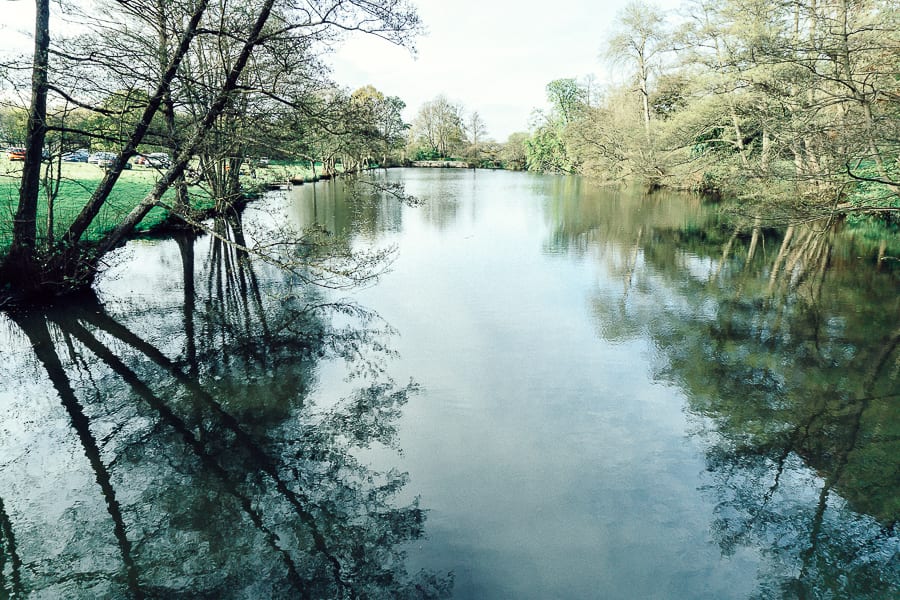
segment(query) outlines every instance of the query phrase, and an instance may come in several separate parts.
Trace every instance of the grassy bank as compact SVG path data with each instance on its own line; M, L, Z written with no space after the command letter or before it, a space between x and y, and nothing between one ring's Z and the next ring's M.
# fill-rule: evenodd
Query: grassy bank
M149 193L161 174L154 169L135 167L123 172L97 218L86 234L87 239L98 239L113 227ZM98 167L85 163L63 163L60 187L54 203L54 236L58 237L66 230L88 200L105 173ZM9 162L4 156L0 161L0 254L5 253L11 242L13 218L18 202L22 162ZM264 189L267 185L295 178L308 181L313 181L313 169L306 163L278 163L265 168L258 168L252 173L241 174L245 187L251 193ZM157 229L166 222L168 214L163 208L154 208L137 227L138 232L149 232ZM202 185L189 187L193 207L201 210L212 208L214 203L207 190ZM41 236L45 236L48 210L47 198L45 194L40 200L38 214L38 226ZM175 195L171 189L163 198L170 199ZM322 172L318 166L315 173Z
M62 178L54 204L54 235L59 237L73 221L102 179L103 171L95 165L83 163L62 163ZM97 220L87 233L88 238L96 239L111 228L135 206L151 190L159 175L154 169L134 169L123 172ZM18 202L21 171L21 163L11 163L3 159L0 163L0 252L6 249L10 242L13 216ZM139 231L146 231L159 226L166 219L166 211L155 207L139 227ZM46 194L41 196L38 212L39 231L46 232L48 205ZM202 203L206 194L193 194Z

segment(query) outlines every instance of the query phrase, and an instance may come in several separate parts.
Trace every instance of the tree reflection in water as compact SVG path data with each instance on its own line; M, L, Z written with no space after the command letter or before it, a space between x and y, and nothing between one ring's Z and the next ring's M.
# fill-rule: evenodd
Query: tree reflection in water
M552 245L570 251L592 253L620 287L599 289L593 303L599 331L612 342L648 337L654 348L655 377L682 389L708 461L708 492L718 503L712 532L726 555L746 546L769 558L759 576L759 598L887 598L900 592L900 397L900 336L896 270L863 262L837 222L800 224L783 231L762 228L758 219L746 229L718 222L714 212L702 210L694 201L665 197L665 210L658 210L659 199L622 196L615 202L561 202Z
M307 286L302 293L272 270L261 274L246 256L214 237L195 277L194 238L178 239L183 275L183 298L162 300L169 310L136 305L114 318L95 297L56 311L8 315L4 378L13 390L53 389L34 398L13 397L2 426L7 433L0 479L0 589L4 598L34 594L54 597L213 598L424 598L449 596L452 579L432 573L406 573L402 545L423 535L425 515L417 502L396 506L396 496L406 483L405 474L375 472L355 459L353 450L375 444L394 445L396 418L417 386L396 384L383 373L390 330L358 306L327 303ZM319 362L342 358L356 378L357 391L329 406L317 406L308 398ZM241 220L232 217L214 224L219 238L242 240ZM137 331L154 331L155 344ZM345 326L334 325L336 312Z

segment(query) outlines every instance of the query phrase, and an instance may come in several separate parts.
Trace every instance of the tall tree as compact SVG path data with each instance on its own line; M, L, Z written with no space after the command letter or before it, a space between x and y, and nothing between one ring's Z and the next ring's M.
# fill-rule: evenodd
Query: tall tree
M507 140L503 145L500 154L500 158L503 163L505 168L515 170L524 170L526 167L526 151L525 144L529 137L528 132L515 132L510 134Z
M89 39L124 51L122 61L117 52L96 52L97 45L51 43L48 5L41 0L32 73L33 77L28 153L10 253L0 259L0 285L18 294L37 298L89 286L103 254L125 239L172 186L177 186L192 156L214 147L232 161L234 149L240 159L256 143L249 134L263 129L271 106L288 106L293 110L304 111L303 93L281 93L288 71L280 65L291 64L295 56L314 57L320 48L337 40L340 32L353 31L375 35L399 44L408 44L419 28L415 10L404 0L377 5L357 0L308 0L286 7L269 0L250 5L224 0L212 7L207 0L149 3L142 10L129 3L107 4L109 17L85 22L87 27L107 34ZM58 242L38 245L36 217L41 155L43 150L49 92L70 104L110 117L121 108L101 105L112 90L126 90L128 114L138 115L133 122L103 137L104 143L116 145L118 157ZM148 141L175 149L175 160L147 196L97 243L97 220L129 159ZM234 183L240 163L225 164L226 184ZM226 185L213 193L226 199L235 188ZM175 112L193 97L196 111ZM240 139L224 137L227 130L245 133ZM154 127L155 116L163 113L165 127ZM145 39L141 45L126 42L135 36ZM110 33L119 22L119 38ZM51 70L50 55L60 66ZM218 138L228 145L206 143Z
M551 107L549 111L538 110L533 113L532 120L533 131L531 137L525 141L526 161L529 170L556 172L572 172L577 170L578 159L569 150L566 137L570 128L576 128L587 107L587 92L574 78L552 80L545 88L547 100Z
M568 125L577 119L582 108L588 104L588 91L573 78L552 80L545 88L547 98L552 107L554 118L564 126Z
M36 266L37 210L44 142L46 132L50 34L50 0L36 0L35 39L33 58L31 104L29 108L25 142L26 150L18 205L15 216L11 249L2 266L10 278L17 280L27 276Z
M410 132L410 139L414 147L424 150L429 153L431 158L447 158L459 151L465 138L462 106L449 100L445 95L439 95L432 100L425 102L417 114Z
M480 143L484 143L487 132L486 123L477 111L472 111L466 120L465 129L471 143L471 153L474 160L478 161L480 157Z
M605 55L614 62L623 63L632 68L641 102L646 134L649 140L651 119L650 102L650 80L658 66L658 62L666 48L665 20L660 10L654 6L639 0L632 0L620 13L617 20L620 30L609 42Z

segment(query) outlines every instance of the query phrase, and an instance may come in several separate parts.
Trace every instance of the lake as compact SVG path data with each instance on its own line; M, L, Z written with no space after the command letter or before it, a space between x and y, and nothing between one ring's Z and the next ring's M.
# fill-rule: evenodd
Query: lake
M0 598L886 598L900 595L900 284L899 241L826 220L785 227L761 214L734 215L692 196L596 188L577 178L485 171L412 169L376 174L377 187L325 182L276 193L212 224L215 234L133 242L114 254L91 295L50 311L0 315L0 520ZM306 231L310 243L300 249L279 244L272 232ZM400 203L382 185L401 182L422 204ZM266 243L272 261L254 260L226 240L244 247Z

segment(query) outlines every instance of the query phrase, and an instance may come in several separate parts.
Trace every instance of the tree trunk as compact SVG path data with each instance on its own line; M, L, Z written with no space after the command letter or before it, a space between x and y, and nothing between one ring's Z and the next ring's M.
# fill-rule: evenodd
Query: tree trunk
M180 65L198 31L200 21L207 8L209 0L200 0L179 41L179 45L166 70L163 74L140 119L114 164L108 171L88 202L73 222L66 233L63 242L68 249L66 253L68 260L72 258L71 253L107 199L122 171L126 162L136 153L137 146L141 143L149 128L151 122L168 92Z
M642 100L642 110L645 133L648 143L650 142L651 134L650 127L651 117L649 101L648 78L643 61L640 62L640 89Z
M26 138L26 150L18 205L13 226L13 236L11 248L3 267L15 279L22 279L18 275L25 275L31 270L36 259L37 221L37 209L40 187L43 147L46 131L46 112L48 88L49 44L49 0L36 0L35 39L32 78L32 97L28 115Z
M753 258L761 236L761 218L757 215L754 220L751 239L745 263L745 266L750 264Z
M165 73L170 61L169 50L168 46L170 41L166 17L166 0L157 0L156 8L157 12L158 42L157 55L160 71ZM171 94L171 90L167 89L163 97L161 108L166 126L166 134L168 138L168 147L172 156L177 156L180 151L179 138L176 123L174 102ZM175 182L176 194L175 206L182 210L188 210L188 199L187 186L183 177Z
M122 222L105 237L100 246L100 254L107 252L124 240L153 207L157 205L165 191L182 176L191 157L201 145L213 124L219 117L226 106L250 57L252 51L259 42L261 33L271 14L274 0L265 0L254 25L250 32L215 101L209 109L190 142L182 149L182 153L176 158L175 162L154 187L152 191L125 217Z

